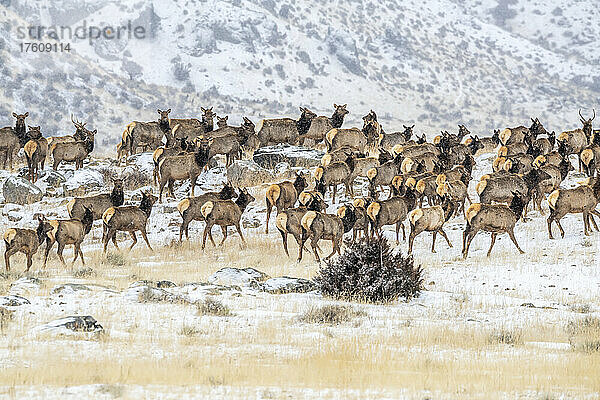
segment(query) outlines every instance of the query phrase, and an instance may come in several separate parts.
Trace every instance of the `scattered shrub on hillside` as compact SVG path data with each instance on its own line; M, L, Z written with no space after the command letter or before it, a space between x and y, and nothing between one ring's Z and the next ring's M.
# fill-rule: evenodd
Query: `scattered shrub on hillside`
M180 335L189 337L198 335L202 332L201 330L193 326L187 325L183 325L179 333Z
M230 309L220 301L209 297L202 301L196 304L199 314L203 315L224 316L228 316L232 315Z
M104 260L104 263L114 266L116 266L121 267L126 265L126 259L123 253L117 252L108 252Z
M314 323L337 324L350 321L355 317L364 316L364 312L356 310L349 306L333 305L324 305L326 306L312 307L302 314L299 319L301 322Z
M414 266L414 261L411 256L405 257L399 252L393 253L387 238L362 238L353 242L349 240L343 254L332 261L327 262L325 266L321 268L315 282L323 295L341 299L361 300L371 302L388 302L401 298L410 299L419 295L423 283L422 268Z
M175 62L172 67L172 72L175 78L179 81L185 81L189 79L190 73L190 66L186 65L181 62Z
M498 330L492 331L489 335L488 342L494 344L510 344L508 345L523 344L523 335L521 330L517 329L507 329L503 328Z
M567 324L566 329L567 333L572 336L576 335L580 335L593 334L598 333L600 338L600 318L592 316L588 316L577 320L571 321Z

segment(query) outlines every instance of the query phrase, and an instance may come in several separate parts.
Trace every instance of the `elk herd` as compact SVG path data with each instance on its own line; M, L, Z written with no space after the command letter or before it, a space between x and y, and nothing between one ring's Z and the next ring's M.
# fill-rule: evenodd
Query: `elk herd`
M581 213L586 236L598 229L594 216L600 216L596 208L600 200L600 131L593 129L594 112L590 119L580 115L581 128L560 133L548 132L537 118L531 120L531 125L497 130L489 137L473 136L465 125L459 125L457 134L443 131L429 143L425 135L414 135L415 125L406 125L398 132L385 132L373 110L364 116L362 128L342 128L348 111L346 105L335 104L332 116L319 116L302 106L298 118L263 119L255 124L245 116L239 126L228 126L228 117L218 117L211 108L201 108L202 118L170 118L170 109L158 111L158 120L145 122L133 121L126 126L117 145L118 161L140 152L153 151L153 180L158 192L156 196L146 189L138 205L126 205L122 179L114 179L112 192L72 199L66 206L70 219L51 220L40 214L36 216L38 225L36 229L10 228L4 233L6 270L10 270L10 257L19 251L27 256L27 271L31 267L33 255L45 241L44 267L50 250L56 241L58 257L64 265L62 253L66 245L73 245L75 258L84 261L81 245L95 220L101 220L103 227L103 248L106 253L110 240L118 250L117 232L128 232L135 246L138 231L151 250L146 227L154 205L163 200L163 192L174 199L174 182L190 180L190 196L179 201L176 208L181 217L179 240L189 239L189 226L192 221L203 221L202 250L208 237L213 245L212 227L219 225L224 243L229 227L234 227L245 245L245 239L241 227L241 216L255 199L247 188L235 188L227 182L220 191L193 195L197 180L215 156L224 156L226 167L259 148L283 143L325 149L326 153L311 175L296 171L295 179L269 185L264 196L266 206L265 233L269 234L269 222L273 222L282 239L283 249L289 257L288 234L292 234L298 246L298 261L309 247L320 262L320 240L332 241L332 250L327 258L340 253L345 233L353 237L382 235L385 226L394 226L396 241L407 240L408 254L412 253L415 238L424 232L432 232L431 252L435 252L437 233L452 247L443 225L453 217L464 218L462 254L466 258L473 239L480 230L491 233L490 255L498 234L506 233L521 254L514 230L518 220L526 221L528 206L545 214L541 204L546 200L549 210L547 220L548 238L553 239L552 222L557 225L563 238L565 234L560 221L568 213ZM74 135L44 138L40 127L26 125L29 114L12 113L16 125L0 129L0 151L4 168L13 168L14 157L23 149L31 183L37 180L47 158L51 158L54 171L64 162L73 162L76 169L83 167L84 161L93 151L96 130L90 131L85 124L71 118L75 128ZM469 193L476 158L485 153L496 153L491 169L472 185L480 201L473 202ZM574 188L565 188L560 185L574 168L568 158L573 155L578 158L579 170L589 177ZM327 213L329 192L332 204L345 197L335 213ZM338 193L341 184L345 190L343 194Z

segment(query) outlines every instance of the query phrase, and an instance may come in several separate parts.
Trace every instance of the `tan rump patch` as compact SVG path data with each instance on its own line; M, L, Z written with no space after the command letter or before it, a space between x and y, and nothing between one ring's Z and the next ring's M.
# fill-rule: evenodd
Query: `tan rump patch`
M317 167L315 170L314 174L314 178L319 181L322 178L324 170L323 167Z
M416 209L411 211L408 216L410 223L414 226L419 219L423 217L424 213L422 209L418 208Z
M505 145L510 138L512 131L508 128L506 128L500 132L499 137L501 143Z
M12 228L6 230L3 237L6 242L10 244L16 235L17 233L16 229Z
M449 190L448 184L445 182L437 186L436 191L438 195L443 197L444 196L448 193L448 188Z
M365 208L366 203L364 199L360 198L358 199L356 199L353 201L353 205L358 208Z
M153 153L153 159L154 163L157 163L160 157L164 152L164 147L160 146L162 147L158 147Z
M301 192L298 198L299 203L304 206L312 199L312 194L308 192L304 191L302 192Z
M35 141L31 140L25 144L24 149L25 154L30 158L32 157L34 153L37 148L37 144Z
M113 216L115 212L116 211L114 207L110 207L103 213L102 218L103 222L107 224L108 224L110 220Z
M493 165L493 171L495 171L495 172L501 169L503 165L506 160L506 158L502 157L497 157L494 161L492 167Z
M557 140L560 141L566 141L568 140L570 135L569 134L568 132L563 132L558 136Z
M474 203L469 206L465 212L465 217L468 223L470 224L473 218L478 214L481 209L481 204L479 203Z
M341 218L344 218L346 213L346 206L342 206L338 209L337 214L337 216Z
M440 143L441 139L441 137L442 136L439 135L435 136L433 140L433 144L437 144L436 145Z
M438 175L437 174L436 180L436 184L440 185L441 183L445 182L447 178L445 174L443 173Z
M322 157L321 161L321 165L325 167L331 163L332 159L332 158L331 154L326 154Z
M214 207L214 202L210 201L208 201L202 205L201 208L201 213L204 217L205 219L211 213Z
M499 158L500 157L504 157L508 156L508 148L505 146L501 146L498 150L497 154Z
M372 168L367 171L367 177L369 180L373 180L377 175L377 170L376 168Z
M424 179L420 179L417 183L416 186L416 191L422 194L422 192L423 194L426 186L426 183Z
M265 195L267 203L269 203L272 205L274 205L280 196L281 192L281 188L278 184L274 184L268 187Z
M367 214L369 218L373 221L375 221L377 216L379 213L381 209L381 205L377 202L373 202L368 206L367 210Z
M332 144L334 138L337 134L339 129L335 128L330 130L326 133L326 139L329 144Z
M594 156L594 154L592 150L590 149L584 149L581 153L580 157L582 162L587 166L589 166L590 162L593 160Z
M555 189L548 197L548 202L550 207L554 209L556 206L557 201L560 195L560 191L559 189Z
M509 160L506 160L502 166L502 169L507 172L512 168L513 164L512 160L508 159Z
M398 175L396 176L394 176L391 183L393 187L397 188L395 189L400 189L400 185L401 186L403 181L403 177Z
M414 188L416 184L416 180L412 177L410 177L406 180L405 185L406 187L410 188Z
M71 200L67 203L67 209L69 216L73 217L72 216L72 211L74 206L76 202L76 200L75 198Z
M276 220L276 226L279 230L283 232L287 232L287 221L288 217L286 213L282 212L277 215Z
M52 230L51 230L47 232L47 236L52 240L55 240L56 234L59 227L59 221L57 220L49 220L48 223L52 226Z
M402 173L406 173L411 172L414 162L411 158L405 158L402 162L401 167L401 171Z
M394 146L393 146L392 150L392 154L395 156L402 153L404 149L404 146L399 144L398 144Z
M535 168L538 168L545 164L547 160L545 156L541 155L537 157L536 157L532 164Z
M464 144L468 146L469 145L471 144L473 140L471 138L467 138L464 143Z
M480 196L483 191L484 191L487 185L487 180L482 180L476 184L476 191Z
M177 206L177 209L181 215L189 208L190 204L190 199L186 198L179 202Z
M314 211L309 211L302 217L301 221L301 225L304 229L308 231L317 215L318 214Z

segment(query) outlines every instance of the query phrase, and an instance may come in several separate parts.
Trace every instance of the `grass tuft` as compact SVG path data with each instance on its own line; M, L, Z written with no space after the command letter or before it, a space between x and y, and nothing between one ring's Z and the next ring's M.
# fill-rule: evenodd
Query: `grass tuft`
M198 314L202 315L223 316L231 316L232 314L230 309L219 300L218 300L209 297L202 301L196 304L198 312Z
M338 324L352 320L353 318L366 315L363 311L358 311L349 306L333 305L324 305L326 306L312 307L310 308L300 316L299 320L302 322L313 323L334 324Z

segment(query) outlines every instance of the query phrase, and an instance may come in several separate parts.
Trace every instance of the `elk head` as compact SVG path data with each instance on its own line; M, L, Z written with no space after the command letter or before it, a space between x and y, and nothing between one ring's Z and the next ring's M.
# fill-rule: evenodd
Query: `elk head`
M458 125L459 129L458 134L459 143L466 135L470 135L471 133L466 127L465 125Z
M593 109L593 117L588 119L584 118L581 113L581 108L579 111L580 120L583 125L583 130L589 142L592 134L592 122L595 118L595 109Z
M341 105L333 104L335 110L334 114L338 115L339 116L344 116L349 113L349 112L346 107L347 107L347 104Z
M415 125L409 126L403 125L404 130L402 133L405 139L405 141L409 141L411 139Z
M157 111L159 115L159 119L158 121L160 126L170 126L170 119L169 114L171 111L171 109L169 109L165 111L158 109Z
M536 139L539 134L546 134L548 133L541 123L537 117L535 119L531 118L532 124L530 128L529 129L529 134L534 138L532 139Z
M35 127L29 126L29 130L27 133L29 138L32 139L37 139L42 137L41 130L40 126Z
M28 111L24 114L17 114L13 111L12 116L16 118L16 122L15 126L17 130L25 130L25 120L29 115Z
M217 126L218 128L222 128L228 126L228 116L222 117L217 116Z

